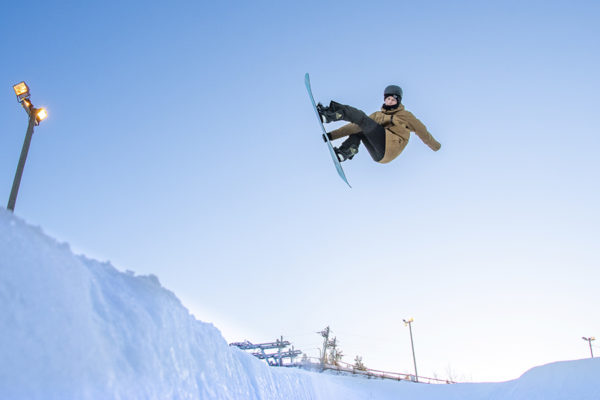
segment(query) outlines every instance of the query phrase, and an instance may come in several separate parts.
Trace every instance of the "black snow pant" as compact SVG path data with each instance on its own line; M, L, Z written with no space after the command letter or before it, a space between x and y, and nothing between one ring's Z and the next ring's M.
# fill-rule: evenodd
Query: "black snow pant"
M386 137L384 128L373 120L362 111L350 106L337 103L332 101L329 108L330 110L340 112L343 120L354 123L361 128L361 132L351 135L341 144L340 149L345 150L351 147L358 149L361 142L362 142L374 161L379 161L384 158L385 150L385 141Z

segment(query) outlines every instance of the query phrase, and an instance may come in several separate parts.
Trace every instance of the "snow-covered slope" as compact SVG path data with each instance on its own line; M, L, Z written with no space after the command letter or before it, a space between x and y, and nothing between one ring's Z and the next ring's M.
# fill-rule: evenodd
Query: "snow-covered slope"
M0 305L0 399L187 399L208 398L233 399L274 398L269 393L304 394L306 399L312 396L307 374L278 373L275 380L271 369L240 351L230 348L214 326L195 320L172 293L162 287L155 276L136 276L118 271L110 265L74 255L67 245L59 243L5 211L0 209Z
M329 399L377 399L400 398L425 399L600 399L600 364L597 359L560 363L534 369L515 381L494 384L422 385L405 382L379 381L333 376L291 369L271 368L239 350L230 348L214 326L197 320L185 309L175 295L161 286L157 278L120 272L110 265L73 254L68 245L59 243L5 210L0 210L0 399Z

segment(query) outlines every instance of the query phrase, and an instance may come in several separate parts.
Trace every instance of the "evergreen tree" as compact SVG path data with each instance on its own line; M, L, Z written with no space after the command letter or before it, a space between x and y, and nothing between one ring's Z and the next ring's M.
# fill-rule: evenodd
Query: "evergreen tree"
M330 347L331 349L329 355L329 363L333 365L338 365L339 361L341 361L343 357L343 353L338 347L337 343L337 339L335 336L334 338L330 343Z
M354 360L355 361L354 368L357 370L365 371L367 369L365 365L364 365L362 361L362 357L357 355Z

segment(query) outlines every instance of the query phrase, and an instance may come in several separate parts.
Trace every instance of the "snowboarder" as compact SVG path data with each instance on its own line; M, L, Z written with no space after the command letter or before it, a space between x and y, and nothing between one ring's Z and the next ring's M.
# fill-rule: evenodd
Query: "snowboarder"
M394 85L388 85L384 91L384 103L381 109L368 116L362 111L353 107L332 101L328 107L318 104L317 109L324 124L341 120L351 122L327 134L330 140L334 140L344 137L348 138L339 146L334 149L340 162L351 159L357 154L360 143L363 143L374 161L381 163L388 163L397 157L406 146L410 137L410 132L415 132L419 138L433 150L436 151L440 149L441 145L428 131L425 125L411 113L405 109L401 102L403 93L401 87Z

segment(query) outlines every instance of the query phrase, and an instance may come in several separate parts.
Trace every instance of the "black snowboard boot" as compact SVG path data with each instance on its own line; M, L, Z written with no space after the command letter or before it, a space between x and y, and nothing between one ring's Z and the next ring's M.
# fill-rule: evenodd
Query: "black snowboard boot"
M323 123L328 123L341 120L343 116L341 109L336 110L338 103L331 101L329 107L324 106L320 103L317 104L317 109Z
M359 145L346 147L342 145L338 148L334 148L334 150L337 156L339 161L342 162L347 160L351 160L358 152L358 146Z
M354 134L347 137L342 144L338 148L334 148L336 154L338 158L341 162L352 159L359 151L359 147L361 143L361 135Z

